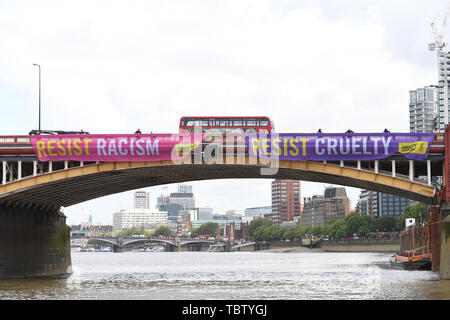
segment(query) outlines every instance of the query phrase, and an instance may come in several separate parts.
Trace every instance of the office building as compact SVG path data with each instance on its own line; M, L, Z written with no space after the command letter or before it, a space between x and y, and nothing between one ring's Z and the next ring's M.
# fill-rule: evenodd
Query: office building
M157 201L156 208L159 208L165 205L169 204L170 197L167 195L161 194L161 195L157 197Z
M213 218L213 209L211 208L197 208L198 220L209 220Z
M346 194L345 188L341 187L327 187L324 192L324 195L316 195L304 199L304 205L301 222L302 226L310 226L315 227L319 226L323 227L328 225L332 220L345 217L350 211L350 200Z
M227 210L225 214L227 219L231 220L235 220L240 219L243 217L243 213L241 211L237 210Z
M272 214L272 206L264 206L262 207L258 207L246 208L244 211L244 216L249 217L264 217L264 215L268 214Z
M402 215L405 207L413 204L414 201L401 197L384 193L366 190L361 190L359 201L357 207L358 213L363 216L370 216L374 217L389 216L398 217Z
M184 209L190 209L195 208L195 199L193 193L181 192L178 192L174 193L170 193L169 200L169 204L176 204L180 205Z
M149 209L150 207L150 196L149 192L141 191L135 191L134 194L134 208L137 209Z
M190 221L197 220L199 219L198 212L198 210L196 209L184 209L178 211L178 217L181 221L182 223L186 223Z
M280 225L282 222L291 221L293 220L294 216L301 216L301 188L300 181L296 180L281 180L277 179L277 180L272 181L271 187L272 199L272 223L275 225Z
M240 228L241 222L241 220L218 219L212 219L208 220L195 220L191 221L192 228L198 228L203 224L208 223L210 222L219 224L220 228L224 229L226 225L231 223L235 223L234 224L236 228Z
M409 96L410 100L409 105L409 110L410 132L415 132L419 133L426 132L432 132L436 131L436 126L440 119L437 115L438 105L438 88L435 86L428 86L409 91Z
M192 193L192 187L191 185L179 184L178 187L178 193Z
M168 225L168 213L154 209L129 209L127 210L122 210L119 212L113 214L113 231L125 230L133 228L143 230L150 230L154 228L159 225Z

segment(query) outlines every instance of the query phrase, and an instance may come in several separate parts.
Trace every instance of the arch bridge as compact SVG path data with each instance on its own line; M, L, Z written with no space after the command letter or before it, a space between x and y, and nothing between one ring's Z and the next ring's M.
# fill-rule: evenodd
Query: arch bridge
M114 251L120 251L120 247L121 248L128 245L137 243L142 242L152 242L164 244L171 246L172 249L176 251L180 249L180 247L195 244L207 244L209 245L217 242L214 240L210 240L194 238L172 237L144 237L140 238L128 237L110 237L106 236L102 237L88 237L88 240L93 240L105 242L110 244L114 246Z
M448 186L448 171L450 167L450 132L447 127L445 134L436 136L425 160L419 161L406 159L402 154L395 154L386 159L369 161L306 161L280 160L275 166L248 154L226 156L212 163L201 155L192 153L192 157L181 163L175 163L169 160L146 162L98 162L56 161L40 162L29 142L17 143L17 148L20 152L13 153L2 147L0 138L0 225L9 226L1 230L4 240L0 241L0 251L4 255L6 263L0 264L0 279L8 278L70 273L71 260L69 246L68 228L65 224L65 218L59 209L93 199L121 192L152 186L179 182L234 178L291 179L334 184L359 188L392 194L433 205L435 219L447 219L447 203L450 199L450 190ZM442 278L450 278L448 246L440 250L447 266L440 272ZM19 234L27 233L29 241L19 240L12 247L9 239L17 239ZM42 245L29 239L44 239L47 253L42 254ZM34 261L46 261L38 266L34 265Z

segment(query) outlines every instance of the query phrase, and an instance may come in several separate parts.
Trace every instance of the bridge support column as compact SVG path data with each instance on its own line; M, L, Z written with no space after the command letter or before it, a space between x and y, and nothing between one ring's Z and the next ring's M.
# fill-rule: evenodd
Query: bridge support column
M116 253L123 252L124 250L123 246L117 245L113 245L113 248L112 249L114 253Z
M70 229L66 224L66 217L58 210L43 210L19 208L13 208L4 206L0 206L0 280L8 279L50 276L64 276L72 273L70 249Z
M445 213L443 213L441 222L440 227L441 225L441 241L440 246L441 244L440 257L440 270L439 268L440 279L445 280L450 280L450 214L445 215Z
M440 260L441 242L440 213L439 206L432 206L430 215L431 231L431 241L432 263L432 271L439 272L440 266Z

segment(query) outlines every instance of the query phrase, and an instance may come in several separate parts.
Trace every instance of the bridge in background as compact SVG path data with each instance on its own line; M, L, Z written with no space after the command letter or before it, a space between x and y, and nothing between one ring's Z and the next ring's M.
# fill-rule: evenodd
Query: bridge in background
M209 245L219 242L215 240L200 239L196 238L170 237L141 237L137 238L131 237L110 237L106 236L98 237L87 237L88 240L92 240L101 241L113 245L113 251L115 252L120 251L125 246L142 242L154 242L169 245L173 251L178 251L182 246L208 244Z
M86 237L86 240L93 240L107 243L113 246L113 251L118 252L122 250L124 246L140 243L149 242L158 243L167 245L172 249L169 251L180 251L181 247L194 245L197 246L205 244L208 245L208 249L212 244L215 247L221 247L223 251L240 251L244 248L249 248L254 249L255 242L235 243L228 241L224 241L212 239L212 240L193 238L188 238L175 236L167 237L130 237L98 236Z
M16 142L16 149L22 151L14 153L0 145L0 225L7 226L1 233L0 252L4 252L6 263L0 266L0 279L5 278L21 277L69 273L71 264L68 231L61 208L104 196L145 187L179 182L236 178L290 179L343 185L391 194L423 202L432 206L433 235L435 245L440 244L433 249L434 269L438 268L442 278L450 279L449 245L441 241L441 223L450 223L447 204L450 200L449 176L450 162L450 131L448 127L443 135L436 135L426 159L422 161L409 160L399 153L383 160L367 161L325 161L321 162L284 160L279 161L275 175L261 175L261 169L268 167L267 163L247 154L228 156L218 163L208 163L202 156L198 157L192 154L191 161L178 164L168 161L140 162L79 162L73 161L39 162L26 136ZM37 267L31 261L46 261ZM41 243L34 242L29 239L40 239ZM13 241L16 248L10 248Z

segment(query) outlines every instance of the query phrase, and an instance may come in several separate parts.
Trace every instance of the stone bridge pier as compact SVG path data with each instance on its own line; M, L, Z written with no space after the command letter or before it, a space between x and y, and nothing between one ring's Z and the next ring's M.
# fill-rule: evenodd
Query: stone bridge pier
M53 276L64 276L72 274L70 246L70 229L66 224L66 218L59 209L40 208L12 207L0 205L0 280L7 279L36 277Z

